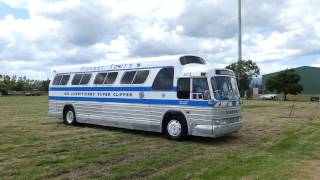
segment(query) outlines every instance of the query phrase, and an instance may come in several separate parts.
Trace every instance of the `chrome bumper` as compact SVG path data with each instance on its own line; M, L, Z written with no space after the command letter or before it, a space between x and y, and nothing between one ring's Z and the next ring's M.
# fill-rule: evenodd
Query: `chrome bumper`
M213 136L216 137L220 137L225 135L228 134L235 132L241 129L243 125L242 121L238 122L230 124L225 125L213 126Z
M220 137L237 131L241 129L243 125L243 122L241 121L233 123L224 125L198 125L194 126L192 133L192 135L196 136L209 137Z

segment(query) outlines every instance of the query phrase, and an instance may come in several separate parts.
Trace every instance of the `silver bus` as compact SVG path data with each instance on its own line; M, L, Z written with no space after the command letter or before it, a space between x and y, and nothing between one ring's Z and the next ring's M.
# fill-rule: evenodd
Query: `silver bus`
M182 55L180 56L166 56L153 58L135 59L110 63L103 63L80 66L68 67L55 73L55 76L49 87L49 115L63 120L66 125L74 125L78 123L82 123L158 132L165 134L169 139L182 140L189 136L220 137L238 131L243 125L240 109L240 98L235 76L232 71L225 69L216 69L201 57L192 55Z

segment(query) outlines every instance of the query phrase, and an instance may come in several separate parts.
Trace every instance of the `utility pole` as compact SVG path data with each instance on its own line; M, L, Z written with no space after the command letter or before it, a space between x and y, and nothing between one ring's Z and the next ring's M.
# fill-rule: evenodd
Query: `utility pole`
M238 39L238 61L239 63L241 59L242 61L242 24L241 9L241 0L238 0L238 28L239 32Z
M237 88L240 88L240 82L239 84L240 78L240 62L242 59L242 20L241 13L242 15L241 10L241 0L238 0L238 32L239 30L238 39L238 63L237 68L238 66L237 71L238 85L239 87Z

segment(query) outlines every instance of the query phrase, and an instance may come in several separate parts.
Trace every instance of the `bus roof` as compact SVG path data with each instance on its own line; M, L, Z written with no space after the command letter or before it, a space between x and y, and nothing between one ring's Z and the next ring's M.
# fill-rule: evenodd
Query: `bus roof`
M123 60L114 60L110 61L106 60L102 60L96 63L87 64L81 65L73 65L64 67L57 70L54 70L55 73L64 73L87 72L107 71L118 70L141 69L148 68L167 67L171 66L176 67L181 67L185 66L186 68L191 69L190 68L189 64L195 64L194 62L189 63L182 65L182 63L181 58L188 57L194 58L198 58L203 61L203 63L207 65L207 63L204 59L199 56L191 55L174 55L172 56L162 56L158 57L140 58L134 58ZM202 66L204 64L199 63L195 63ZM184 64L187 61L183 61Z

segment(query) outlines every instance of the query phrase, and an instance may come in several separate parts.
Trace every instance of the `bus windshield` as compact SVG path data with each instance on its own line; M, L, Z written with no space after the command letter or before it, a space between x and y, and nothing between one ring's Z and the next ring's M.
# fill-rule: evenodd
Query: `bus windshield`
M224 76L217 76L211 78L212 89L213 89L215 99L220 100L232 100L236 99L240 97L237 85L236 79L232 77Z

